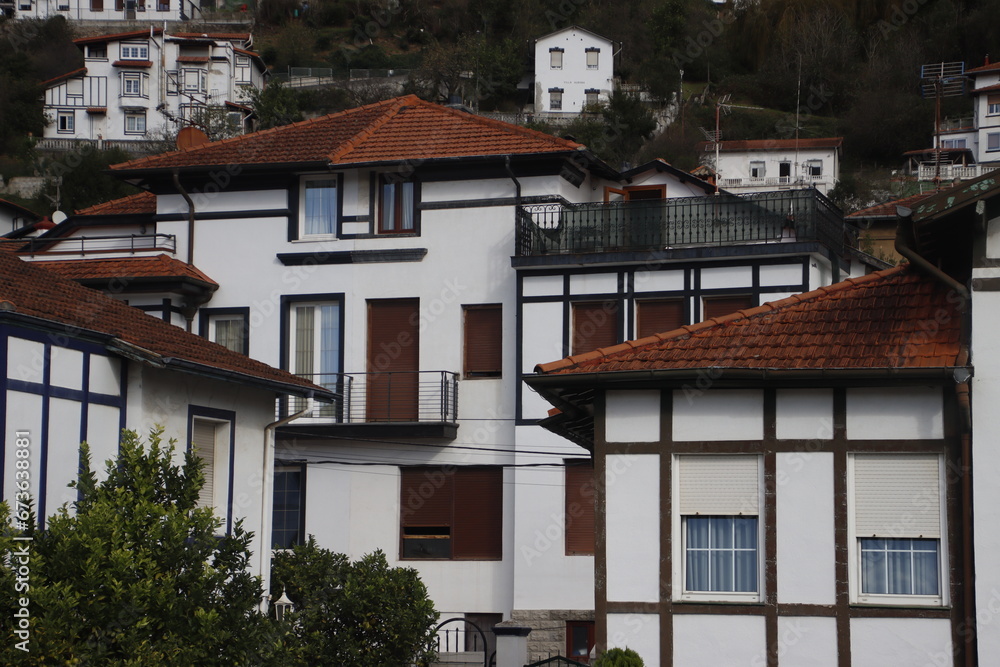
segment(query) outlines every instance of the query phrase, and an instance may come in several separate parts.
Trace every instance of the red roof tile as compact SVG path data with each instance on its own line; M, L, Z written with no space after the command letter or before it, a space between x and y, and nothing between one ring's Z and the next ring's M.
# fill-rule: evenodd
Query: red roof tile
M36 261L34 264L74 281L97 279L172 278L190 279L216 286L216 282L195 267L165 254L150 257L134 257L99 259L83 259L48 261Z
M39 86L45 87L79 75L86 75L87 71L87 67L83 67L45 81L41 82Z
M743 369L789 369L932 368L956 366L960 351L961 314L944 286L903 265L668 332L536 366L536 373L559 374L646 370L718 368Z
M998 71L996 70L1000 70L1000 62L995 63L990 63L985 65L970 69L966 70L965 74L977 74Z
M116 60L111 64L115 67L127 67L150 68L154 64L150 61L132 60Z
M151 34L156 35L162 34L162 28L152 28L150 29L121 33L110 34L81 38L74 40L73 43L77 45L83 45L130 39L137 39L147 37Z
M160 155L147 157L112 166L113 170L161 169L174 167L296 163L348 164L478 156L567 152L582 148L580 144L521 127L432 104L411 95L381 102L314 119Z
M987 86L973 90L971 93L973 95L977 95L982 93L986 93L1000 91L1000 84L992 84L994 85Z
M30 262L23 261L11 254L0 252L0 300L13 303L14 315L35 317L57 324L67 336L78 329L104 334L137 348L136 354L181 369L187 364L194 364L200 372L218 375L238 374L248 381L263 382L270 388L296 392L325 391L302 378L272 367L185 331L92 289L86 288ZM0 312L0 317L6 316L7 312Z
M75 215L114 215L137 214L152 214L156 212L156 196L152 193L144 191L137 194L91 206L87 208L75 211Z
M239 40L248 41L251 36L249 33L203 33L179 32L177 33L171 33L169 37L188 38L202 38L222 40Z
M775 150L804 149L841 148L843 143L843 137L826 138L775 139L757 140L733 140L720 142L720 151L724 152L731 151L760 151ZM705 151L714 146L711 142L700 142L698 145L700 150Z
M183 63L191 63L200 64L207 63L211 60L207 57L195 56L179 56L176 58L176 62Z
M864 218L887 217L896 218L896 206L910 207L938 193L935 191L920 193L897 199L890 200L855 212L848 215L847 218Z

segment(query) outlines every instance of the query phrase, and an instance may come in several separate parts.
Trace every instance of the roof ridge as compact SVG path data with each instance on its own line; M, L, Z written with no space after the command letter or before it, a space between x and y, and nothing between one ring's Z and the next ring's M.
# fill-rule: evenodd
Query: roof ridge
M482 116L472 113L421 100L425 105L430 105L458 117L465 119L471 119L479 124L516 133L528 137L541 140L561 142L573 150L585 149L585 145L550 134L529 128Z
M89 206L82 209L78 209L74 211L74 215L92 215L85 212L86 211L116 203L122 203L142 197L156 197L154 193L147 191L140 191L140 192L110 200Z
M420 100L416 95L411 94L384 101L392 103L387 105L385 112L343 143L333 152L329 154L329 162L334 163L374 134L379 129L390 120L395 117L401 108L414 100Z
M63 79L69 78L81 72L86 74L88 70L86 66L84 66L60 75L39 83L38 86L41 87L48 85L46 84L54 83Z

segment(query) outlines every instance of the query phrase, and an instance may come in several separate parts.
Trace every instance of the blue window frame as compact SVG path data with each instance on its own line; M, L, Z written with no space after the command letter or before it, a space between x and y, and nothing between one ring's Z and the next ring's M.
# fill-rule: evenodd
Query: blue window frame
M287 549L304 542L305 490L305 473L304 466L280 466L275 469L274 482L272 520L272 549Z

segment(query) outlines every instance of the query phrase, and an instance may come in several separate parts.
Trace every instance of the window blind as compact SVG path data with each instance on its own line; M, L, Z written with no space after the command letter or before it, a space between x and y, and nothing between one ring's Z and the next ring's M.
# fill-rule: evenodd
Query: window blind
M681 514L710 516L759 515L759 457L754 455L695 455L678 457L679 475L679 506Z
M915 538L941 538L940 456L928 454L865 454L854 456L855 531L858 537Z

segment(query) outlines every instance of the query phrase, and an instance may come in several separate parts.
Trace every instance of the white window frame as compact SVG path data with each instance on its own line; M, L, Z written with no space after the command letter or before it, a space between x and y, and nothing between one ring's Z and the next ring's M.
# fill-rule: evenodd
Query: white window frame
M750 161L749 166L749 174L750 178L766 178L766 163L763 161ZM754 172L755 168L756 169L760 170L755 176Z
M210 340L240 354L244 354L247 344L248 323L245 317L241 314L216 314L210 315L208 328L209 340ZM219 340L218 325L223 322L228 324L235 322L240 332L240 349L233 349Z
M343 346L344 310L342 301L338 300L322 301L304 301L291 301L287 303L287 323L288 367L292 373L306 378L318 385L330 387L337 391L342 373ZM311 366L309 374L299 366L297 340L297 331L299 314L298 309L309 308L313 313L313 332L312 337ZM336 309L336 326L333 331L336 341L336 351L335 358L331 360L322 354L322 336L324 329L324 320L320 309L324 307L332 307ZM336 416L337 408L336 404L317 404L312 413L301 419L318 418L328 419ZM336 370L327 371L332 377L321 375L324 371L324 359L328 369L331 361ZM295 411L301 410L305 402L292 401Z
M91 60L108 60L108 49L107 44L95 44L87 46L86 59ZM93 50L96 48L103 48L103 55L95 55Z
M148 43L122 43L120 47L120 60L148 61L149 57L148 52Z
M124 119L125 134L136 135L146 135L146 116L145 112L129 112L125 114ZM141 129L138 128L138 120L141 120ZM133 129L128 129L132 120Z
M847 486L848 504L848 524L850 600L851 604L883 606L914 606L945 607L949 605L950 586L947 531L947 508L946 467L944 457L937 454L938 463L940 530L938 541L938 572L939 594L934 596L928 595L910 595L862 593L861 550L861 539L873 537L877 539L918 539L917 535L896 535L860 536L857 531L855 509L857 505L855 471L855 462L857 457L867 455L863 453L848 454ZM908 456L907 452L898 456Z
M207 498L208 492L204 487L200 492L196 507L209 507L209 502L215 516L222 521L222 526L225 530L229 525L229 518L228 505L230 481L229 474L231 452L230 447L232 436L233 422L227 419L221 419L195 413L190 416L191 440L189 445L197 454L197 448L195 444L195 423L200 422L214 429L214 444L213 457L210 470L205 471L207 482L208 474L212 475L211 499Z
M819 178L823 176L823 161L820 159L812 159L810 160L806 160L805 165L806 175L812 178Z
M722 455L681 454L673 455L671 480L672 534L679 538L671 540L672 558L672 598L677 601L705 602L761 603L764 598L765 579L764 524L764 498L763 457L756 454ZM757 513L749 512L728 515L708 514L703 515L691 514L686 516L716 516L757 517L757 592L686 591L686 569L687 535L685 516L681 511L680 459L691 457L720 458L733 456L752 457L757 461Z
M71 110L61 110L57 112L56 124L58 133L75 133L75 112Z
M986 114L989 115L1000 115L1000 100L992 103L989 101L991 97L996 99L996 95L990 94L987 98L986 105L987 109Z
M585 50L586 64L586 68L589 70L595 70L599 69L600 55L600 48L589 48ZM592 59L594 63L590 63Z
M207 82L206 71L199 69L182 69L182 90L185 92L190 92L205 93L207 86Z
M144 97L143 92L143 74L134 72L123 72L121 76L122 78L122 97ZM130 87L134 87L134 91L130 91Z
M942 149L967 149L967 139L962 138L960 139L942 139L941 144Z
M238 55L236 57L236 67L250 67L250 56Z
M549 50L550 56L550 69L557 70L563 69L564 61L564 49L560 48L552 48Z
M986 148L988 152L996 151L1000 150L1000 133L990 133L986 135Z
M549 91L549 109L555 111L561 111L563 108L563 97L564 93L561 91Z
M300 178L298 236L299 240L336 240L340 214L340 194L339 190L342 186L341 180L337 174L306 175ZM334 211L329 231L312 234L307 232L306 225L306 201L307 184L315 181L329 181L333 183L334 195Z

